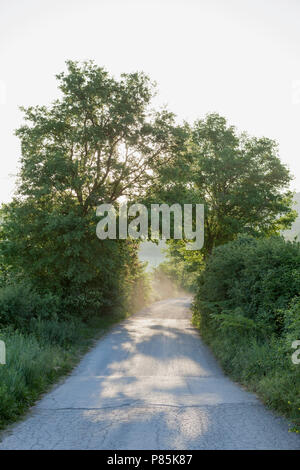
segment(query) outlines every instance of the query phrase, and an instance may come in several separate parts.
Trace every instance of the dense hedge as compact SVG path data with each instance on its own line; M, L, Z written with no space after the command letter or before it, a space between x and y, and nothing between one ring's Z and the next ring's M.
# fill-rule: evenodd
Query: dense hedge
M215 249L207 264L206 269L200 274L196 299L196 305L201 315L202 327L210 330L226 322L226 313L234 322L234 318L245 318L245 324L260 325L259 331L263 334L267 331L281 334L284 328L285 316L284 309L286 309L292 299L300 293L300 243L286 242L281 236L268 239L240 238L235 241L219 247ZM246 318L253 321L246 323Z
M240 237L235 241L216 248L208 259L206 267L200 274L198 281L198 287L194 302L194 322L200 329L202 337L212 348L226 372L259 394L267 404L295 419L296 423L300 425L300 365L293 364L291 357L293 351L291 347L293 340L300 340L300 275L300 243L289 242L280 237L257 239L246 237Z

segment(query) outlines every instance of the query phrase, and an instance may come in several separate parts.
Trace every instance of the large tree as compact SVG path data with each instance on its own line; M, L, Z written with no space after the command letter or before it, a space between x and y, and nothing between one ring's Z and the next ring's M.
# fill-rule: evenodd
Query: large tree
M150 106L155 90L148 77L142 73L122 74L120 80L116 80L105 71L89 62L81 66L77 63L67 62L68 71L57 76L62 96L50 107L40 106L24 109L25 117L29 124L22 126L17 132L22 144L22 153L19 194L35 198L46 195L60 201L75 200L82 208L84 213L100 202L114 202L123 195L131 196L144 192L151 180L151 170L161 165L171 158L177 145L180 131L173 126L174 116L165 110L158 112L151 111Z
M137 260L137 243L133 241L98 240L96 236L96 206L101 203L116 203L122 196L132 199L144 193L151 181L153 170L172 158L181 140L181 132L173 124L173 115L165 110L158 112L151 111L150 106L155 90L148 77L142 73L124 74L118 80L109 75L106 71L90 62L80 65L74 62L67 62L67 72L57 75L61 95L50 107L40 106L23 109L26 123L16 132L21 141L22 153L18 187L14 200L3 208L2 242L1 247L7 261L14 270L30 279L41 288L49 288L79 303L92 298L97 302L111 304L116 301L125 278L132 284L134 277L140 272Z
M292 201L292 194L288 189L291 178L289 171L280 161L276 142L264 137L260 138L250 137L245 133L239 134L234 127L228 125L225 118L217 114L210 114L204 119L196 121L192 127L184 126L187 137L185 150L178 154L177 164L167 165L157 170L159 177L155 186L151 188L152 193L167 202L191 203L203 203L205 207L205 222L204 233L205 243L203 252L209 254L213 247L235 239L239 233L247 233L257 236L275 234L281 230L290 226L295 217L295 212L291 209Z

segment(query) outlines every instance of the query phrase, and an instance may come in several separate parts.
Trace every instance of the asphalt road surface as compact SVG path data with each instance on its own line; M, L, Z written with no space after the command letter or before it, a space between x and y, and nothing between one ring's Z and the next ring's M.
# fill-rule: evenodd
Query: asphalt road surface
M45 395L22 421L1 436L0 449L156 449L300 449L300 435L288 432L289 426L286 420L268 411L253 394L248 393L225 377L190 321L189 298L177 298L156 303L113 328L83 359L71 375Z

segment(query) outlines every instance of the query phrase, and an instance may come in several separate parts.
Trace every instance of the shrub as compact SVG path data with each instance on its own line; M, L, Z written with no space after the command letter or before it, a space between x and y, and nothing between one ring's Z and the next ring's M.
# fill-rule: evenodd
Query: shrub
M300 366L292 363L291 356L293 351L291 347L293 340L300 340L300 300L298 296L300 291L300 244L296 242L287 242L280 237L265 239L258 239L241 237L235 241L216 248L208 260L205 270L200 273L197 293L194 301L193 312L194 323L199 327L203 338L210 345L226 372L263 398L266 404L290 417L295 423L295 429L300 430Z
M33 334L40 344L49 343L47 344L58 345L67 349L71 345L75 343L78 338L78 330L80 326L79 324L72 321L67 321L47 320L43 320L34 318L30 321L28 329L31 334Z
M211 330L212 324L216 327L224 321L223 316L218 319L217 314L228 313L242 315L259 323L260 331L264 334L272 332L281 334L284 327L284 312L293 298L300 292L300 244L295 242L286 242L282 237L275 237L268 239L256 239L249 237L245 238L241 237L235 241L216 248L207 263L205 270L200 273L197 294L195 300L195 317L201 312L201 323L203 329Z
M10 284L0 288L0 325L4 326L11 325L17 328L26 328L32 318L54 319L58 316L59 310L59 298L51 293L46 293L42 295L35 291L30 285L23 282L24 283Z

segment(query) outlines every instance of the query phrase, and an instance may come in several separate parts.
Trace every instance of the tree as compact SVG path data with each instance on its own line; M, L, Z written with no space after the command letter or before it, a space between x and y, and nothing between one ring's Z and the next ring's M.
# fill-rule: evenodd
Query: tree
M123 196L132 197L146 190L151 181L151 170L158 167L171 157L176 146L178 132L173 124L174 116L165 110L155 113L150 111L149 106L154 95L154 87L147 76L142 73L122 74L119 81L109 76L105 70L94 65L90 62L80 67L76 62L67 62L68 72L57 76L62 94L62 98L54 102L49 109L43 106L31 107L24 110L26 119L31 124L22 126L17 132L22 144L22 153L19 194L34 198L47 196L60 202L75 200L85 213L100 202L113 203Z
M296 215L292 208L292 193L287 189L291 179L289 171L279 160L276 142L264 137L260 138L250 137L244 133L239 135L234 127L227 124L226 119L217 114L210 114L203 120L196 121L193 127L184 126L187 134L186 149L178 154L177 163L156 170L159 175L156 186L150 190L162 199L169 202L203 203L205 207L205 240L204 253L209 254L215 246L225 243L236 238L239 233L246 233L256 236L276 234L281 230L290 226Z
M83 305L105 305L109 307L125 294L126 288L140 271L137 261L138 244L131 240L98 240L95 232L97 221L95 214L97 205L101 203L115 203L122 197L133 199L144 192L151 182L153 170L172 158L180 139L180 132L173 124L173 115L165 110L151 113L150 106L155 90L148 77L141 73L123 74L119 80L114 79L103 69L90 62L80 65L74 62L67 62L67 72L57 76L62 96L49 107L39 106L23 109L27 123L15 132L21 140L22 154L18 188L14 200L2 209L3 218L1 250L12 269L21 273L41 289L49 289L58 293L71 304L70 310L81 310Z
M202 253L194 250L187 250L185 244L184 240L169 240L167 243L166 259L160 264L156 270L155 276L159 274L163 275L170 279L180 289L187 292L194 292L197 287L197 275L201 272L205 265Z

